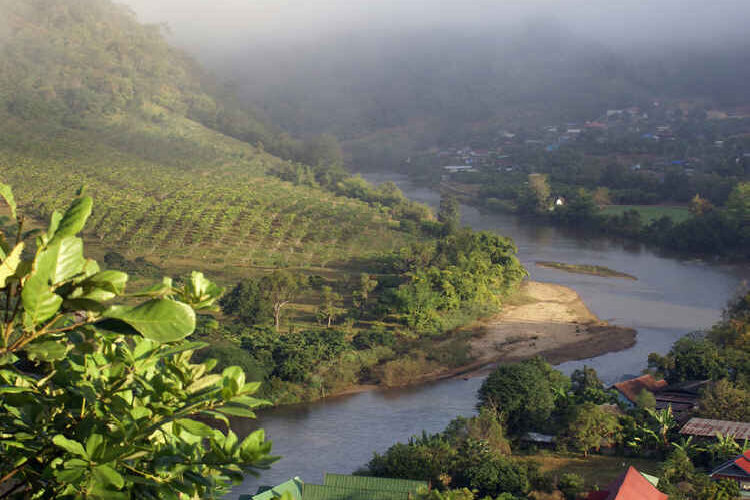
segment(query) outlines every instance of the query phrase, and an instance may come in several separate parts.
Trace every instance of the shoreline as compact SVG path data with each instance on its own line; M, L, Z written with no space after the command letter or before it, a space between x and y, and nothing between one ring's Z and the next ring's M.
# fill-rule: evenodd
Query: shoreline
M460 329L473 332L473 337L468 341L476 359L467 365L450 369L442 369L422 374L414 378L411 383L397 386L369 385L355 385L328 395L318 400L345 396L373 390L383 390L410 387L446 379L482 376L488 373L500 362L517 362L540 355L553 366L566 362L590 358L627 349L636 344L636 330L609 324L601 320L589 310L577 292L565 286L526 280L515 296L504 306L502 312L494 316L476 321Z

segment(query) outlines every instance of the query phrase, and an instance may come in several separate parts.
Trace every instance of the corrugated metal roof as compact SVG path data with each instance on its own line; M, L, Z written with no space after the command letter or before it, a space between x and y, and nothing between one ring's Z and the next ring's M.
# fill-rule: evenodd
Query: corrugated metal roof
M244 496L244 498L248 498L251 500L272 500L275 498L279 497L284 493L290 493L295 500L302 500L302 491L304 484L298 477L289 480L263 492L250 496Z
M681 434L711 437L715 437L719 432L723 435L730 435L739 440L750 439L750 423L697 418L691 418L680 430Z
M420 486L428 487L427 483L422 481L362 476L358 476L326 473L324 476L324 485L329 486L360 489L407 492L415 492Z
M399 491L390 491L339 487L323 485L305 484L303 487L303 496L304 500L409 500L410 493Z
M638 471L631 465L625 473L607 487L609 494L606 498L608 500L667 500L668 496L657 489Z

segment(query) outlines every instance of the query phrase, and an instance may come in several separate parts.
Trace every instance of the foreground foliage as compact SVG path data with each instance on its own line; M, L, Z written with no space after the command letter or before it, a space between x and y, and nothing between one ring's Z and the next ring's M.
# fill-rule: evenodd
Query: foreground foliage
M228 416L252 417L263 401L252 397L260 384L246 382L242 369L228 366L221 374L211 372L215 362L191 363L192 353L205 344L185 340L195 330L195 310L211 309L223 290L195 272L178 285L169 280L132 294L124 294L128 275L114 270L101 271L96 262L83 256L83 242L78 236L92 210L92 198L81 195L64 214L54 211L48 230L37 237L35 247L23 238L23 219L19 217L14 245L0 232L0 293L3 297L0 350L0 490L4 496L43 498L217 498L232 481L240 481L245 470L267 466L272 460L261 429L240 442L229 428ZM8 203L14 220L18 214L10 188L0 183L0 194ZM205 424L211 420L226 425L226 432ZM113 302L119 298L127 304Z

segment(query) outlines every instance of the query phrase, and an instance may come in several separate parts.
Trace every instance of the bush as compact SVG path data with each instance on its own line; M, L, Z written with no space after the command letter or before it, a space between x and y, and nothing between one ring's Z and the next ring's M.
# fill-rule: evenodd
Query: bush
M580 475L573 473L566 473L561 476L556 487L564 494L566 500L574 500L580 496L585 490L585 484L584 480Z

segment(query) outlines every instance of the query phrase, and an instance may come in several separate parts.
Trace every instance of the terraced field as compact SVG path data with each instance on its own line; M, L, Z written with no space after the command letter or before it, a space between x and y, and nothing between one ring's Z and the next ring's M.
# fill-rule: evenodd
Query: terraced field
M164 129L147 125L118 137L118 124L92 132L62 130L53 138L37 135L20 126L0 139L0 178L12 185L19 201L27 213L44 220L83 184L95 198L95 210L88 225L90 239L132 256L142 255L162 265L179 265L217 268L259 266L325 266L355 257L366 257L405 243L410 236L393 228L399 224L364 202L336 196L318 189L293 185L262 174L280 159L184 120L185 134L175 134L175 125ZM160 150L175 146L168 155ZM160 155L165 156L170 162L158 161Z

